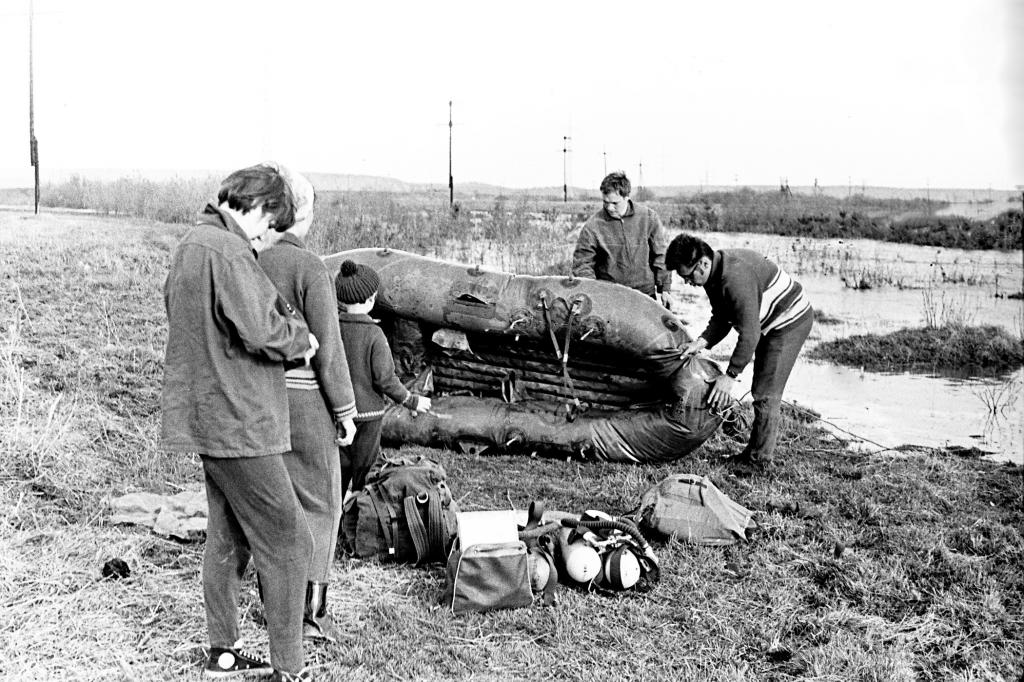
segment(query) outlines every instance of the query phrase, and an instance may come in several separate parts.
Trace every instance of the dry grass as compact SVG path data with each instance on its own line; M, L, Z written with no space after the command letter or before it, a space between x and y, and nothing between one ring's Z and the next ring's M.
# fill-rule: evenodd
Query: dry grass
M338 645L306 648L320 679L550 679L877 680L1018 679L1024 657L1024 496L1022 469L917 449L871 455L847 453L832 437L787 413L779 454L786 465L772 475L737 480L722 464L721 455L738 451L740 445L719 433L693 456L670 467L642 467L519 457L477 457L417 448L444 463L455 495L470 509L522 507L537 497L560 509L626 511L647 487L674 470L708 475L732 498L759 512L763 532L748 546L723 549L672 544L658 548L664 578L654 593L607 598L562 589L559 606L453 618L437 606L443 572L341 560L335 565L331 609L348 638ZM0 294L5 302L0 319L0 660L0 678L12 680L198 680L206 636L200 589L201 546L164 541L139 529L110 526L103 499L132 490L174 491L200 482L197 462L155 452L164 328L161 291L169 250L184 228L117 220L0 214ZM257 650L267 651L251 581L241 599L243 635ZM126 559L133 573L122 581L100 581L100 568L111 556ZM799 502L799 513L781 513L781 502Z

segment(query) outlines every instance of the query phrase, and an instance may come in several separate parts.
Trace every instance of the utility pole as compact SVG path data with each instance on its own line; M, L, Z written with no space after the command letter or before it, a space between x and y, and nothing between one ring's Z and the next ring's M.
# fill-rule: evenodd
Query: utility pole
M449 189L450 208L453 207L454 201L454 187L452 169L452 130L453 126L452 117L452 102L450 99L449 104L449 183L448 181Z
M563 136L563 203L567 203L568 197L567 186L568 188L567 179L567 164L568 144L571 139L569 136Z
M40 186L38 144L34 131L34 87L33 64L33 29L34 1L30 0L29 25L29 109L30 159L31 164L34 168L34 213L38 214L40 195Z
M1024 184L1016 185L1016 189L1021 192L1021 228L1022 252L1022 272L1021 291L1024 295Z
M643 189L643 165L641 160L639 163L638 185L638 189Z
M606 149L604 149L602 153L603 153L603 160L604 176L607 176L607 156Z

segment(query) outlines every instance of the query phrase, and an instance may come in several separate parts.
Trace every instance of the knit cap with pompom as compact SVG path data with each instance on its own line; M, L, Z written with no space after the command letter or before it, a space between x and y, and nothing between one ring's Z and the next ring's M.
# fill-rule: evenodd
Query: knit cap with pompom
M378 290L380 282L378 274L371 268L365 265L358 264L350 260L346 260L342 264L335 281L337 298L340 303L351 304L356 304L365 302Z

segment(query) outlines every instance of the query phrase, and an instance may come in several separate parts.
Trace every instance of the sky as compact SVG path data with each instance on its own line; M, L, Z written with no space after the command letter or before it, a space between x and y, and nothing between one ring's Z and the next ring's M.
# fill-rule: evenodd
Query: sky
M1011 189L1024 181L1024 8L1024 0L646 1L411 2L314 0L174 0L34 0L34 122L44 183L58 169L106 168L145 174L147 170L228 171L272 158L304 171L387 176L409 182L447 184L450 100L454 183L473 181L515 187L562 186L597 187L606 170L626 170L636 186L810 184ZM28 0L0 0L0 186L32 186L28 147Z

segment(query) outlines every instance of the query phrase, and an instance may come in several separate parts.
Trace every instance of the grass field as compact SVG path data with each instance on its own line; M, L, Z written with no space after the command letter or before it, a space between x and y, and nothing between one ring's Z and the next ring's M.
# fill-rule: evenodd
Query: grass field
M1024 479L1021 468L985 462L964 453L911 449L857 455L795 412L787 412L779 451L782 467L746 480L730 475L721 458L742 445L720 434L675 466L641 467L518 457L480 457L416 448L445 464L454 495L467 510L521 507L541 498L553 509L622 512L635 505L643 491L671 472L706 474L731 497L755 511L763 528L751 544L724 549L671 544L657 546L663 578L655 592L610 598L562 589L558 606L453 618L437 606L444 570L383 566L370 562L339 561L335 566L331 610L347 637L339 645L306 647L319 679L910 680L1018 680L1024 670ZM0 212L0 538L0 678L7 680L198 680L206 639L200 587L201 545L169 542L138 528L111 526L105 499L130 491L174 492L201 484L199 462L156 450L165 330L161 290L171 249L186 227L137 220ZM246 642L266 653L266 636L257 622L255 590L250 580L241 601ZM100 566L111 557L123 557L133 572L125 581L100 581Z

